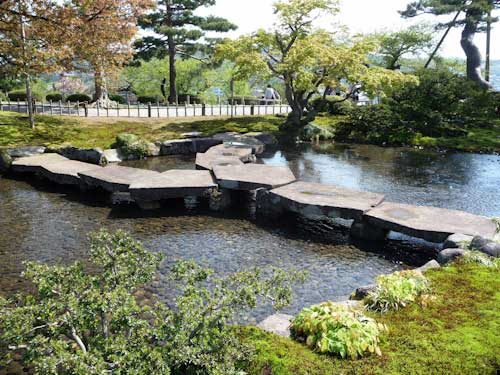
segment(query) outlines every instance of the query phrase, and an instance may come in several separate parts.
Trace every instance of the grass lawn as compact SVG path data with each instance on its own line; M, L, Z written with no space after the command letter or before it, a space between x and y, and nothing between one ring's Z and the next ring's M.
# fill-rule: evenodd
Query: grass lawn
M93 147L110 148L119 133L133 133L147 140L153 141L180 138L182 133L197 131L202 132L207 136L222 132L231 131L243 133L257 131L267 131L276 132L284 119L275 116L226 118L207 118L202 120L198 118L161 119L135 118L83 118L62 116L36 115L36 127L33 131L29 126L26 115L14 112L0 112L0 148L6 148L32 145L53 147L70 144L77 147Z
M355 374L448 375L497 374L500 368L500 273L498 269L485 268L474 265L461 265L427 271L433 286L433 294L438 298L425 308L418 306L411 306L399 311L383 315L371 313L377 320L388 325L390 331L385 333L381 347L383 355L379 357L374 355L357 360L344 360L325 355L316 354L302 344L264 332L256 328L241 328L239 332L248 342L256 346L258 352L246 369L249 375L342 375Z

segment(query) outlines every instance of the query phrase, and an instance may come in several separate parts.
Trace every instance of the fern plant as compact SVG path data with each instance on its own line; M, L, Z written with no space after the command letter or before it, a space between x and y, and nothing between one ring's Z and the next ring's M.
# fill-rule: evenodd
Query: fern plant
M305 342L307 346L321 353L328 353L338 355L343 358L349 357L355 359L369 353L374 353L381 355L379 345L381 332L387 329L385 326L378 323L373 319L365 316L362 312L328 301L302 310L292 322L291 329L292 337L299 341Z
M376 287L365 299L365 304L369 309L382 312L386 312L392 310L397 310L406 306L416 301L418 297L430 290L429 281L420 271L401 271L388 275L382 275L377 278L377 283Z

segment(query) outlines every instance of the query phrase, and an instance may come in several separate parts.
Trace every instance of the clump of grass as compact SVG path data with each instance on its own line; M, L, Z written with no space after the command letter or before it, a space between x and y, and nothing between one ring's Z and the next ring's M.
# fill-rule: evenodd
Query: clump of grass
M342 305L329 301L303 309L293 321L291 326L291 330L293 337L300 341L305 342L307 346L320 353L327 353L338 355L343 358L349 357L355 359L363 356L368 353L374 353L381 355L379 345L381 332L387 329L385 326L366 316L360 311L354 310Z
M401 271L388 275L382 275L377 278L376 287L364 300L365 304L369 309L381 312L386 312L392 310L398 310L412 303L416 302L417 298L430 291L429 281L420 271Z
M500 258L495 258L483 253L479 251L471 251L463 256L458 258L456 262L464 264L475 264L481 266L493 268L500 268Z

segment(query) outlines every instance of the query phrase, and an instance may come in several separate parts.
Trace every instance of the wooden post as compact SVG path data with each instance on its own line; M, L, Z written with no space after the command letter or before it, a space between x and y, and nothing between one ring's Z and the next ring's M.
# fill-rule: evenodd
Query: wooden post
M138 118L140 118L140 104L141 103L137 102L137 108Z
M156 103L157 109L157 117L160 118L160 105L158 99Z
M68 115L71 115L71 102L68 101L67 103Z
M63 115L63 104L61 99L59 102L59 114L62 115Z
M178 103L175 103L175 110L176 118L179 117Z
M452 22L451 22L449 26L431 54L427 62L426 63L424 68L427 69L432 61L435 55L439 49L449 33L452 28L454 27L457 20L462 11L461 9L460 11L458 11Z
M250 111L251 116L254 116L255 114L255 107L256 106L252 105L251 104Z
M53 103L51 99L49 102L49 109L50 115L53 115Z
M0 100L0 111L3 111L3 105L1 97Z
M131 117L130 108L130 102L131 101L127 100L127 116L130 117ZM128 94L127 95L128 97Z
M77 116L80 117L79 110L80 104L78 100L77 102Z
M206 116L206 104L204 103L202 103L202 116Z
M149 101L147 105L148 113L148 118L151 118L152 116L152 111L151 104Z
M86 101L84 104L84 116L87 117L88 117L88 109Z
M105 107L106 113L106 117L109 117L109 105L106 105L106 109Z
M188 104L184 103L185 115L185 117L189 117L187 115L187 105Z
M120 117L120 105L117 101L117 117Z
M20 101L18 97L17 102L17 112L20 112Z

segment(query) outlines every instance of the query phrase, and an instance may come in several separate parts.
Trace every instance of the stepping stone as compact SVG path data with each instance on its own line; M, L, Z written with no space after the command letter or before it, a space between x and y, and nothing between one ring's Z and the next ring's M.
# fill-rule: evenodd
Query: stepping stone
M160 174L158 172L147 170L113 165L99 169L82 172L78 174L82 181L87 185L91 187L100 187L107 191L112 193L119 192L128 192L130 184L144 181L148 181Z
M349 220L361 220L362 216L365 212L378 205L384 200L384 195L354 190L331 185L327 185L299 181L294 183L275 189L270 192L270 196L271 202L278 204L290 211L298 213L304 216L326 216L332 218L341 218Z
M209 171L183 170L171 170L148 179L135 182L130 185L130 192L133 198L139 201L158 201L163 199L178 198L183 198L189 196L203 196L210 189L217 187L210 172Z
M221 140L226 145L231 147L244 148L251 148L254 154L260 154L264 152L265 148L265 144L257 138L250 136L246 134L230 133L221 133L213 135L213 138Z
M296 179L291 170L287 167L280 167L261 164L247 164L240 166L214 166L214 174L220 187L222 188L236 190L255 190L261 188L271 189L294 182Z
M385 202L377 207L367 212L364 216L368 223L381 228L409 235L418 238L437 243L444 242L449 235L456 233L460 233L472 236L480 236L491 238L496 234L496 226L492 219L460 211L424 206L417 206Z
M213 146L218 145L223 141L212 138L190 138L188 139L169 140L161 143L161 148L160 153L162 156L171 155L182 155L195 154L198 152L204 152Z
M16 159L12 162L12 169L14 172L29 173L33 173L42 172L44 166L46 166L50 164L70 160L56 153L45 153L39 155L24 157Z
M250 162L255 162L255 157L252 149L247 147L233 147L222 144L222 145L215 146L206 151L207 154L215 154L220 156L231 157L238 157L243 163Z
M62 160L64 161L59 161L48 163L42 166L41 176L42 175L49 180L56 183L66 185L77 185L81 182L78 173L93 171L103 169L98 165L71 160Z
M216 153L198 153L196 156L196 160L195 162L197 169L212 170L216 166L242 165L244 164L239 157L235 156L222 156Z
M29 157L39 155L44 153L46 149L46 148L42 146L25 146L27 147L22 147L10 149L7 150L7 152L12 158Z

